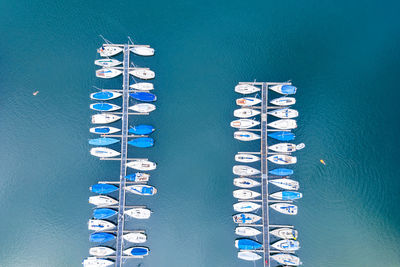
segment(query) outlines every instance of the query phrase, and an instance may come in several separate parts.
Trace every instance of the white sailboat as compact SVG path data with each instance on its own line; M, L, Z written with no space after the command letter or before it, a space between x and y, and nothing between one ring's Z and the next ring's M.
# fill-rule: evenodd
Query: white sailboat
M122 52L123 49L121 47L109 45L104 45L98 49L97 52L101 55L99 56L106 57L110 57L115 55L121 52Z
M239 202L234 204L233 207L235 211L240 212L251 212L256 210L260 208L261 206L262 205L252 202L242 201L244 202Z
M252 154L244 153L239 153L235 155L235 160L239 162L248 163L255 162L260 160L260 157L257 156Z
M276 85L269 87L269 89L278 93L286 95L291 94L295 94L297 90L297 88L296 87L291 85L279 84L280 85Z
M130 107L128 109L141 113L149 113L155 110L156 108L157 107L153 104L145 103L141 103Z
M253 85L247 84L240 84L236 86L235 87L235 92L243 94L249 94L254 93L260 91L260 88Z
M128 168L129 167L137 170L146 171L155 170L157 166L156 163L146 160L133 160L135 161L131 161L126 164Z
M287 266L297 266L301 265L300 259L296 256L289 254L279 253L281 254L275 254L270 256L270 258L276 261L280 264Z
M293 156L291 156L283 154L275 154L277 155L272 155L267 158L270 161L276 164L284 165L293 164L297 163L297 157Z
M248 176L255 175L260 173L260 171L256 169L249 166L243 165L235 165L233 168L233 173L237 175L244 176Z
M240 118L247 118L255 116L260 114L260 111L256 110L257 109L245 108L242 108L234 110L234 116Z
M137 68L130 71L129 70L129 74L133 75L133 76L138 78L144 80L154 79L155 77L155 73L154 71L142 68Z
M305 146L305 144L303 143L297 145L289 143L280 143L267 147L271 150L276 152L280 152L284 153L289 152L289 153L294 152L298 150L300 150L304 148Z
M252 132L246 131L237 131L235 132L234 133L234 138L241 141L250 141L257 140L261 138L260 135L256 134Z
M270 101L271 104L279 106L287 106L294 105L296 103L296 99L293 97L279 97L281 98L277 98Z
M96 77L101 78L110 79L108 78L113 78L122 74L122 71L117 69L109 68L101 68L103 69L96 70Z
M118 156L120 155L120 152L114 150L106 147L95 147L90 150L90 154L97 157L106 158Z
M262 256L254 252L250 251L239 251L238 254L238 258L243 260L250 261L254 261L262 259Z
M238 189L233 191L233 197L240 199L253 199L260 196L261 194L257 192L251 190L245 189Z
M254 187L262 185L261 184L261 183L252 179L246 178L236 178L233 180L233 184L238 187L245 188L250 188Z
M106 59L99 59L94 61L94 64L103 67L114 67L122 64L122 62L118 60L114 59L104 58Z
M261 220L261 216L255 215L257 214L247 213L241 213L233 215L233 220L235 223L248 224L254 223L260 220Z
M257 229L253 227L244 226L240 226L235 228L235 234L242 236L255 236L261 234L262 232Z
M275 210L281 213L288 215L297 215L298 211L298 207L295 205L287 203L274 203L276 204L271 204L270 207Z
M107 259L98 258L94 257L87 257L82 263L84 267L106 267L114 265L114 261Z
M89 197L89 203L98 206L112 206L117 204L118 202L117 200L108 196L100 195L95 195L97 196L93 196Z
M130 51L137 55L142 56L153 56L155 52L154 48L149 47L145 46L136 46L132 48L131 47Z
M292 119L282 119L266 124L269 126L277 129L284 130L289 130L297 128L297 125L296 120Z
M296 181L291 179L281 178L283 179L279 179L269 180L268 183L269 183L284 189L291 190L298 190L300 186L298 181Z
M279 240L271 245L271 248L273 248L277 250L288 252L292 252L297 250L300 249L300 244L298 241L290 240Z
M121 117L113 114L102 113L104 114L96 114L92 116L91 120L93 124L106 124L114 122L120 119L121 119Z
M142 243L146 242L147 238L146 234L139 232L132 232L123 235L123 239L129 242L136 243Z
M151 212L149 209L145 208L134 208L126 210L125 210L124 214L128 215L130 217L137 219L146 219L150 218L151 214Z
M117 226L109 221L103 220L92 219L88 221L88 230L99 231L104 231L113 229Z
M284 109L278 109L268 112L268 114L279 118L285 119L289 119L298 117L299 114L297 110L286 108L282 108Z
M270 234L282 239L297 239L298 235L298 231L290 228L278 228L271 231L270 230Z
M253 106L258 104L261 103L261 99L253 97L243 97L245 98L240 98L236 100L236 104L240 106Z
M249 119L238 119L240 120L235 120L230 123L231 127L236 128L238 128L245 129L254 127L260 124L260 122L255 120Z
M97 246L99 247L93 247L89 249L89 254L93 256L102 257L108 256L113 254L114 252L115 254L115 250L111 248L102 246Z
M140 82L138 83L137 83L130 85L130 88L137 90L145 91L149 91L154 89L154 87L153 83L145 82Z

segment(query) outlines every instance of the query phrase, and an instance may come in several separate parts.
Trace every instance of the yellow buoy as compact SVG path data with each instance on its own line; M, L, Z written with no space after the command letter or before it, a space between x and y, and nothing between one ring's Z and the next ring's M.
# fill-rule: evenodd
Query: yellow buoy
M320 162L325 165L326 165L326 164L323 159L320 159Z

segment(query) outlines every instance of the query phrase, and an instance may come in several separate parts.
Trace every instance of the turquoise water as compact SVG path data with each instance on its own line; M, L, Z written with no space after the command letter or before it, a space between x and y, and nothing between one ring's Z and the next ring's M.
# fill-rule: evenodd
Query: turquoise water
M143 200L131 197L129 201L135 204L145 203L155 211L150 221L133 226L148 229L151 256L141 261L128 261L126 266L193 266L254 266L236 259L232 218L232 169L234 152L259 148L257 144L249 145L241 144L232 138L233 131L229 125L235 105L233 87L239 81L283 81L291 79L299 89L296 107L300 113L296 142L306 142L307 148L298 153L299 162L295 168L295 178L300 181L304 197L299 203L299 215L293 218L274 214L271 219L276 223L293 223L300 232L301 249L298 254L306 266L400 266L400 250L396 242L400 237L400 213L398 209L400 183L397 162L399 122L397 78L399 74L400 23L397 18L399 2L359 1L198 1L194 2L134 1L0 1L0 87L1 93L0 133L3 138L0 157L0 205L2 212L0 266L79 266L89 249L87 223L92 207L86 202L89 195L88 187L100 179L116 179L120 167L117 163L99 161L89 155L89 95L93 86L117 86L121 80L99 81L94 77L96 50L102 40L97 36L101 34L114 42L124 42L128 34L139 43L149 43L157 50L154 58L133 58L137 65L150 67L156 71L157 110L149 118L139 118L137 122L153 123L156 127L156 146L146 152L131 150L129 155L146 156L158 163L158 168L150 180L160 191L155 197ZM33 97L32 91L40 90L39 96ZM319 159L324 159L328 166L320 164Z

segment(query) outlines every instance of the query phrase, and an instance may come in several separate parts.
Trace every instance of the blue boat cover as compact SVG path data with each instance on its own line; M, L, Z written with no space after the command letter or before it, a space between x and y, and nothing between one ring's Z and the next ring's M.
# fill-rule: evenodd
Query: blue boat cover
M268 134L269 137L276 139L280 141L287 141L294 140L295 136L294 134L290 132L280 131L278 132L276 132Z
M133 146L143 148L152 147L154 144L154 140L153 138L145 137L140 137L142 138L133 139L135 140L128 141L128 144Z
M142 189L141 193L145 195L152 195L153 193L153 187L149 186L144 186L146 187L142 187Z
M108 133L110 132L110 128L108 127L96 127L95 129L95 133Z
M242 239L238 239L238 247L239 249L248 250L253 250L262 248L262 244L251 239L244 238Z
M95 209L93 212L93 218L98 219L106 219L111 217L116 214L118 212L112 209L106 208L98 208L100 209Z
M294 94L295 94L297 89L295 86L289 85L283 85L281 89L282 93L285 94L289 94L287 95Z
M151 133L156 129L153 126L149 125L138 125L129 129L129 133L139 135L146 135Z
M137 100L145 102L151 102L156 101L156 96L154 94L147 92L134 92L136 93L132 93L128 94L131 95L129 96Z
M132 249L131 254L135 256L143 256L148 254L148 249L141 247L136 247Z
M115 239L115 235L108 233L98 232L100 233L92 233L89 238L90 243L91 242L104 243L112 240Z
M93 193L104 194L112 193L113 192L119 189L115 186L110 184L94 184L90 189Z
M136 173L130 174L125 176L126 179L130 181L136 181L137 178L143 175L143 173L138 172Z
M282 176L288 176L293 174L294 173L293 170L284 168L279 168L271 170L268 172L273 175Z
M291 191L283 191L282 194L282 200L292 200L299 199L301 195L300 194L299 192Z
M93 105L93 109L101 111L107 111L113 108L111 104L105 103L96 103Z
M114 93L113 92L103 91L101 92L99 92L92 95L93 98L97 100L108 100L114 96Z
M114 144L119 142L120 141L119 139L111 138L103 137L105 138L90 139L89 142L90 145L103 146Z

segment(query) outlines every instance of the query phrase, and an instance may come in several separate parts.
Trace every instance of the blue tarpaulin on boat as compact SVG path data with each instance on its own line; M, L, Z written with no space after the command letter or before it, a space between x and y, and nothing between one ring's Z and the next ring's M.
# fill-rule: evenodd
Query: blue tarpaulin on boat
M269 137L276 139L280 141L289 141L294 139L295 137L296 136L292 133L291 132L279 131L280 132L276 132L268 134Z
M132 249L131 254L135 256L143 256L148 254L148 249L146 248L140 247L136 247Z
M103 92L94 93L92 96L93 99L100 100L107 100L111 99L114 95L114 93L113 92L101 91Z
M262 244L259 243L251 239L247 239L245 238L243 239L238 239L238 247L239 249L248 250L253 250L262 248Z
M129 94L130 96L131 97L137 100L145 102L151 102L156 101L157 98L156 97L154 94L147 92L134 92Z
M283 191L282 194L282 200L293 200L301 198L301 193L293 191Z
M143 148L152 147L154 144L154 139L152 138L146 137L142 137L140 138L139 138L129 141L128 144L133 146Z
M289 85L283 85L281 89L282 93L285 94L289 94L287 95L294 94L295 94L297 89L295 86Z
M119 139L111 138L103 137L105 138L90 139L89 142L90 145L103 146L114 144L119 142L120 141Z
M92 233L89 238L90 243L91 242L104 243L112 240L115 239L115 235L109 233L105 233L101 232L99 233Z
M93 109L96 110L103 111L107 111L113 108L114 107L110 104L106 103L96 103L93 105Z
M284 168L278 168L276 169L270 170L269 173L273 175L284 176L288 176L293 174L293 170Z
M93 193L104 194L112 193L113 192L119 189L115 186L110 184L94 184L90 189Z
M95 133L108 133L110 132L110 128L108 127L96 127L95 129Z
M129 133L139 135L146 135L151 133L156 129L153 126L149 125L139 125L132 127L129 129Z
M100 209L95 209L93 212L93 218L98 219L106 219L111 217L118 213L114 210L113 209L105 208L98 208Z

